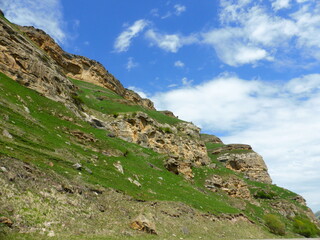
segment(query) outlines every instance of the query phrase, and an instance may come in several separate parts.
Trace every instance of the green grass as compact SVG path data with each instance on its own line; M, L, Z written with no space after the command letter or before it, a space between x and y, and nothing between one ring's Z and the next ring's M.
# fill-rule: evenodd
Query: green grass
M132 114L140 111L145 113L160 123L166 123L172 125L182 122L182 121L176 118L168 116L160 112L154 110L150 110L138 105L129 105L126 103L118 100L124 100L123 98L110 90L104 88L93 84L73 79L69 78L79 89L78 93L79 97L84 103L88 107L99 112L112 115L117 114L125 114L127 113Z
M305 208L292 199L296 194L283 188L246 179L242 173L237 173L224 167L217 159L217 155L209 155L213 163L218 167L214 169L205 167L193 168L195 178L191 181L186 181L182 176L176 175L166 170L163 165L166 156L135 144L126 142L120 139L107 137L107 131L100 129L94 128L89 124L76 117L71 111L62 104L43 97L36 92L20 85L0 72L0 156L9 156L34 165L46 173L56 173L66 179L79 179L84 183L95 185L99 188L112 188L136 199L146 201L158 201L181 202L205 212L217 214L236 214L241 212L257 223L263 224L263 219L266 211L276 215L286 224L288 230L293 231L293 225L292 220L282 217L272 209L270 203L271 199L258 199L260 207L245 200L231 198L221 191L217 193L211 192L204 187L204 183L207 178L215 174L224 177L235 176L246 182L252 194L262 190L267 190L273 193L275 199L284 199L302 209ZM106 89L87 83L73 80L80 89L79 96L85 105L98 111L102 107L106 108L104 113L123 112L133 114L137 111L144 111L151 117L155 116L158 122L174 124L177 120L155 111L147 110L139 106L130 106L112 101L112 99L121 99L121 97ZM77 138L70 133L75 130L94 136L95 142L88 142ZM32 218L36 209L27 209L24 215L36 224L42 221L42 216ZM84 168L90 169L91 173L85 170L79 171L73 168L73 163L80 162ZM117 171L113 164L120 161L124 169L124 175ZM207 148L211 149L223 146L223 144L206 143ZM7 138L2 135L4 128L12 135L13 139ZM130 182L128 178L135 179L143 186L139 187ZM114 156L106 156L103 151L114 153ZM245 203L245 208L241 210L236 206ZM96 98L104 96L109 100L100 100ZM95 236L91 239L109 239ZM73 119L68 122L65 117ZM26 112L26 106L30 113ZM152 168L150 164L157 167Z
M82 179L86 182L99 185L106 188L111 187L141 200L159 200L183 202L201 210L216 213L235 213L239 211L232 207L226 202L226 198L209 192L196 191L203 186L190 184L181 176L176 175L164 169L163 162L166 157L150 150L131 143L126 142L120 139L107 137L107 132L103 130L94 128L76 117L73 113L60 103L52 101L27 88L22 86L0 73L0 94L2 95L0 107L1 112L0 131L7 129L12 135L14 139L8 139L0 135L0 154L14 157L33 164L46 171L54 171L68 178L78 177L79 172L71 166L78 161L93 172L92 174L82 170ZM79 130L85 133L94 135L98 142L81 142L69 133L72 130ZM113 92L87 83L82 84L87 88L102 91L112 97L119 98ZM115 149L123 155L111 157L105 156L102 151ZM118 172L112 164L120 160L124 170L124 175ZM128 178L136 179L142 184L141 188L129 182ZM94 105L98 103L90 98L83 98L85 103ZM58 114L74 118L72 122L62 120ZM130 110L142 107L122 105ZM148 162L161 169L161 171L151 168ZM161 113L149 111L153 114L169 118ZM24 106L28 107L30 114L24 112ZM97 156L97 161L92 161L92 156ZM54 166L50 168L50 161ZM8 121L2 120L8 117Z

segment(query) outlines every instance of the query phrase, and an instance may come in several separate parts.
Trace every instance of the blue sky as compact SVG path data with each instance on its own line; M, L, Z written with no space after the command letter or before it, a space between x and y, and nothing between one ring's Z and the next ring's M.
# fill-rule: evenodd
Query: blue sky
M93 0L89 2L84 0L1 0L0 6L9 20L22 25L33 25L46 31L67 51L94 59L100 62L128 88L134 89L142 95L152 99L158 108L171 110L182 119L191 121L201 127L203 132L215 134L221 137L225 143L246 143L252 145L254 149L264 157L275 184L285 187L298 193L307 199L308 205L314 210L320 210L320 88L320 74L319 70L320 54L320 2L315 0L203 0L199 1L183 0Z

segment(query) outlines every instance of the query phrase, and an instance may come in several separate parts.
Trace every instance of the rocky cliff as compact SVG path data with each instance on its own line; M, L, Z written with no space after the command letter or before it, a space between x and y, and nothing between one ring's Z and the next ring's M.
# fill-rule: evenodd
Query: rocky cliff
M47 34L43 31L39 29L32 27L26 27L16 26L24 33L52 58L61 69L66 76L76 79L92 83L105 87L113 91L119 95L132 102L138 105L140 105L149 109L154 109L153 103L149 99L145 99L141 98L138 94L131 90L125 89L119 80L118 80L104 68L104 66L98 62L87 58L82 56L67 53Z
M31 42L29 38L20 31L18 26L12 24L6 21L4 18L0 17L0 71L6 74L23 85L39 92L45 96L54 100L64 102L71 106L73 102L72 96L74 96L76 88L65 75L60 67L57 66L56 62L40 49L35 43Z
M191 123L179 120L169 111L158 112L154 108L152 102L127 89L99 63L84 57L66 53L43 31L30 27L21 27L10 23L0 16L0 137L0 192L4 197L0 199L0 239L3 231L11 233L30 233L65 239L78 235L100 237L110 236L122 239L132 236L142 239L147 238L144 233L159 235L161 239L176 237L183 239L222 239L247 238L251 237L268 238L274 236L267 231L264 214L272 214L285 223L289 237L298 235L292 229L294 220L304 219L315 227L316 219L301 196L273 185L262 157L253 151L251 146L242 144L224 144L217 136L200 134L200 129Z

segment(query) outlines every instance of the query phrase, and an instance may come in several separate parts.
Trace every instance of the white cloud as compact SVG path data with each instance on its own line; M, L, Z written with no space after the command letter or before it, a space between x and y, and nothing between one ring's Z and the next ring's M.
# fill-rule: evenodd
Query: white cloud
M183 77L181 81L183 82L181 83L185 86L189 86L187 87L191 86L191 85L193 82L193 80L189 80L188 78L184 77Z
M135 37L137 37L140 32L144 30L144 29L148 24L148 22L146 20L142 19L135 21L133 25L130 26L118 36L114 44L114 47L115 51L120 52L124 52L128 50L131 44L132 39Z
M181 61L179 60L175 62L174 65L174 66L180 68L182 68L186 65Z
M131 56L130 58L129 56L128 61L126 65L126 69L129 71L131 71L131 69L136 68L139 64L136 62L134 60Z
M175 13L177 16L182 15L180 14L186 11L186 6L179 4L175 4L177 5L174 5L175 11Z
M229 0L220 0L221 7L219 16L221 27L213 29L202 34L203 38L203 43L210 45L214 48L219 57L223 62L232 66L238 66L246 64L255 64L262 60L281 61L282 57L290 58L304 66L306 59L320 61L320 41L318 37L320 34L320 5L312 1L308 1L296 0L293 7L293 0L273 0L270 5L248 0L235 1ZM278 10L286 8L288 11L280 15L278 14Z
M0 8L4 11L6 18L15 23L20 25L27 26L33 26L39 28L43 30L47 33L59 43L64 43L66 40L66 34L64 30L64 23L62 13L62 9L60 0L0 0Z
M287 83L270 84L262 81L255 80L248 81L229 74L224 74L212 80L192 87L188 86L156 94L152 98L157 108L170 110L183 119L194 122L205 131L223 135L222 139L227 143L245 143L249 144L264 157L274 182L279 185L288 188L301 194L308 200L308 204L314 209L320 209L319 193L320 171L320 137L316 133L320 132L320 74L312 74L293 79Z
M272 2L272 6L275 11L285 8L290 8L291 6L290 4L291 0L275 0Z
M216 30L203 34L203 42L211 45L214 47L217 54L220 59L227 64L233 66L237 66L249 63L254 63L258 61L263 59L268 60L273 60L264 49L255 46L251 44L247 44L242 38L244 33L240 28L226 28Z
M164 50L169 52L176 53L182 46L187 45L189 45L198 42L198 40L196 36L191 35L186 37L179 34L165 34L154 31L156 30L151 29L147 31L145 35L147 39L151 42L152 45L155 45Z

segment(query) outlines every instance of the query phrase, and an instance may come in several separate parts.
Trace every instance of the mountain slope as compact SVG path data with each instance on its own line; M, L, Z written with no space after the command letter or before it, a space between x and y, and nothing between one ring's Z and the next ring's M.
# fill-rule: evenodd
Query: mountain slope
M171 115L155 111L150 101L141 99L138 95L127 90L99 64L89 59L74 55L70 58L49 36L38 29L17 27L0 16L0 46L2 50L0 57L0 101L0 234L7 239L21 239L20 233L24 233L23 238L44 239L52 235L59 239L123 239L129 236L134 239L169 238L175 235L184 239L205 239L272 238L265 216L270 213L285 223L286 236L295 236L295 217L301 217L311 223L316 221L314 216L301 197L294 193L271 184L264 162L251 148L224 144L214 136L200 135L200 129ZM158 234L149 236L146 232ZM79 68L72 66L81 63Z

